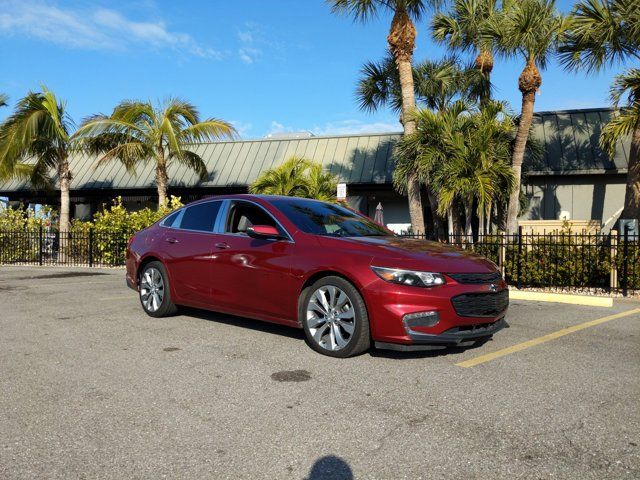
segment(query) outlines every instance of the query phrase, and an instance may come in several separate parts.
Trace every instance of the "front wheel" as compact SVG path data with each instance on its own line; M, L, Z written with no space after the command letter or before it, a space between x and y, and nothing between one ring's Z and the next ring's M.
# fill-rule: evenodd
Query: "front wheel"
M307 340L311 347L320 353L334 357L344 358L361 354L370 348L370 337L368 317L364 301L358 291L351 283L340 277L329 276L320 279L302 292L300 304L300 320L303 326Z
M177 310L170 297L168 277L165 269L162 263L155 261L144 266L140 274L139 285L139 293L140 301L145 313L153 317L162 317L174 314Z

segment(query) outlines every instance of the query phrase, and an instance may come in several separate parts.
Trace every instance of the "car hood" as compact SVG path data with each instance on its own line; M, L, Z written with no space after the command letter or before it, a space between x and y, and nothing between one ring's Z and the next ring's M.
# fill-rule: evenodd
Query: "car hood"
M445 273L486 273L495 272L497 268L493 262L481 256L459 248L436 242L418 239L387 236L389 237L348 237L338 238L332 237L331 240L338 241L344 246L348 244L354 249L364 249L373 255L372 264L379 266L398 268L419 269ZM323 240L329 238L324 236Z

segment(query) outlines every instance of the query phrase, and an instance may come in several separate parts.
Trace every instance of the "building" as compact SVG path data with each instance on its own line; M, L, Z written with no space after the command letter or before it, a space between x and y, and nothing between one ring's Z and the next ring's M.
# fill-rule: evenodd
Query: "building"
M349 203L354 207L372 216L378 203L383 203L386 223L399 230L409 225L409 217L406 199L395 192L392 185L393 161L393 147L400 137L400 133L333 136L298 136L221 142L199 145L196 150L203 158L210 173L206 182L199 182L195 173L185 168L174 166L169 169L170 185L169 193L188 201L214 194L245 192L250 184L265 170L276 166L294 154L319 162L348 186ZM535 113L533 135L542 145L545 154L535 162L528 158L525 167L524 189L530 204L522 219L543 220L567 219L576 220L594 220L610 228L622 209L623 203L630 141L621 142L614 158L610 158L599 148L598 139L602 128L615 112L609 109L586 109ZM96 168L96 158L77 153L70 160L73 176L71 198L74 217L86 218L117 196L121 196L128 207L135 209L156 202L153 165L149 164L132 176L117 162ZM33 191L27 182L12 180L0 184L0 195L15 201L33 203L58 204L59 191Z

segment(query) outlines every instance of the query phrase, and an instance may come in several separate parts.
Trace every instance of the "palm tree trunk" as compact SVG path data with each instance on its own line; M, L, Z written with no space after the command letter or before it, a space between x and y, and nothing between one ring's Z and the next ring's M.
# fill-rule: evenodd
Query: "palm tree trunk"
M60 194L60 206L59 229L60 233L66 233L69 231L70 213L70 193L71 173L69 169L68 159L64 158L60 163L59 170Z
M480 96L480 107L485 106L491 99L490 82L491 74L494 64L493 55L491 51L483 48L481 48L475 60L475 67L479 70L486 81L486 85L487 89L482 89Z
M434 232L434 236L436 240L438 240L444 237L444 231L443 227L442 218L438 211L438 201L437 197L429 185L427 188L427 193L433 224Z
M516 136L512 158L512 169L515 179L515 184L513 189L510 194L507 215L507 233L514 234L517 229L517 219L519 211L519 204L521 185L521 180L522 166L527 142L532 121L535 101L535 95L542 82L539 72L533 61L528 61L519 79L519 88L522 93L522 108Z
M70 192L71 174L68 161L65 155L60 162L59 167L60 197L59 235L58 260L62 264L66 263L69 244L70 203Z
M469 200L464 201L465 220L465 224L464 233L466 237L466 242L472 243L472 221L473 213L472 202L473 201Z
M640 219L640 118L638 118L632 135L627 177L624 208L620 218L631 219Z
M389 34L387 38L390 49L395 59L399 74L402 99L402 121L405 135L409 135L415 132L416 128L412 113L416 106L412 67L411 62L415 44L416 30L410 18L405 9L397 7L392 21ZM415 174L409 174L407 178L407 191L410 215L413 233L423 234L425 226L420 191L420 184Z
M167 191L168 177L165 158L163 149L159 148L157 152L156 178L156 182L158 195L158 210L166 203L167 197Z
M448 242L452 242L452 236L454 232L453 210L452 206L449 206L448 210L447 211L448 233Z
M479 207L477 212L479 220L478 232L478 236L485 234L485 211L484 209Z
M493 206L492 202L489 202L488 206L485 213L486 217L485 228L484 234L490 234L491 232L491 217Z

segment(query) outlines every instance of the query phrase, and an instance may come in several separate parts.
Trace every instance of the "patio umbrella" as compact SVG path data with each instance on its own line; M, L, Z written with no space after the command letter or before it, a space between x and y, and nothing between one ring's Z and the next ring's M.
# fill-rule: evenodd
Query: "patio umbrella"
M374 219L375 222L382 226L384 226L384 220L383 207L380 201L378 205L377 205L375 214Z

